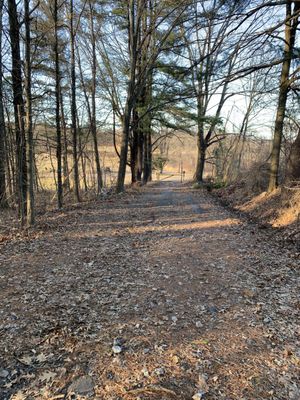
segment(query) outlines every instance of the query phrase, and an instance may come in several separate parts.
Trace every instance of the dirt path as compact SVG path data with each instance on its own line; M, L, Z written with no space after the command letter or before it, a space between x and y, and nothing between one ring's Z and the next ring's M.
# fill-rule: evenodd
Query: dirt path
M80 207L61 214L53 214L43 232L33 240L19 240L2 244L0 258L0 399L73 399L78 398L103 399L203 399L249 400L270 399L277 400L300 400L299 258L267 242L267 236L218 205L206 194L175 183L162 183L142 190L141 194Z

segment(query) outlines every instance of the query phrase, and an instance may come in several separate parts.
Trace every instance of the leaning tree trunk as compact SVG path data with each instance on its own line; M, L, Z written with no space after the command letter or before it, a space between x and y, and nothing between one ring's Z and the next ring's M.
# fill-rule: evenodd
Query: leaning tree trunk
M0 52L0 208L6 206L6 185L5 162L6 158L5 143L6 134L5 125L4 111L3 102L3 93L2 66L2 52ZM2 28L3 6L4 0L0 0L0 48L2 48Z
M22 66L20 54L20 37L18 16L16 2L15 0L10 0L8 3L8 9L9 17L11 49L12 67L12 84L14 109L15 125L16 147L16 191L19 217L23 226L25 222L26 212L27 177L26 154L26 144L24 120L24 105L22 81Z
M285 39L284 59L281 72L279 94L275 124L273 142L271 154L269 183L268 190L269 192L275 189L278 185L278 181L280 158L280 154L283 131L283 125L285 116L287 99L289 88L289 77L291 61L295 42L295 38L297 29L299 16L298 15L300 8L300 2L287 1L286 10ZM292 11L291 9L294 2L295 4L293 13L294 17L292 19Z

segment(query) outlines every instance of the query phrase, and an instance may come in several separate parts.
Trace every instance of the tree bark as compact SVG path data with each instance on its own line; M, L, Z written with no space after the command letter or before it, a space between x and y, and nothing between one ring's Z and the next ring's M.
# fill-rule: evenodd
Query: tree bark
M152 179L152 151L151 130L151 123L150 123L147 128L147 129L144 133L144 146L143 167L143 182L146 183L151 181Z
M132 113L136 100L136 70L138 53L137 48L140 30L140 26L137 22L136 13L136 6L134 0L129 0L128 7L128 30L129 44L130 66L130 75L127 92L127 96L122 123L122 133L121 140L120 157L117 181L116 190L120 192L124 191L124 186L126 173L127 159L129 140L130 128Z
M17 8L15 0L10 0L8 3L8 11L9 17L12 63L12 79L13 99L15 123L16 149L16 190L19 218L20 216L21 225L25 225L26 209L27 179L26 152L26 142L24 120L24 104L22 82L22 67L20 53L20 37L18 15Z
M270 192L277 188L279 181L279 175L280 155L283 130L283 126L286 110L286 106L289 87L289 77L291 61L294 47L297 28L299 18L298 13L300 9L300 3L298 2L288 1L286 5L286 13L285 38L284 59L281 72L279 94L275 124L273 141L270 164L270 171L268 191ZM294 9L292 14L292 4L294 4Z
M141 155L143 158L143 183L151 182L152 178L152 116L151 112L147 112L147 113L143 119L143 154ZM153 71L149 75L146 86L145 99L145 107L149 107L147 106L152 104L152 91L153 75Z
M120 157L119 166L117 180L116 190L118 193L124 191L125 178L126 172L127 161L127 157L129 141L130 123L132 107L130 103L127 102L123 118L122 125L122 133L121 140Z
M300 126L299 128L297 137L292 146L289 158L287 172L287 177L289 181L299 181L300 179Z
M57 205L59 209L63 207L63 195L62 172L62 148L61 125L60 109L61 107L60 101L61 95L61 82L60 65L58 44L58 4L57 0L54 0L54 16L53 14L54 22L54 46L55 68L55 108L56 130L56 148L57 170Z
M202 183L203 181L203 177L207 146L206 145L204 135L204 124L203 119L204 115L203 104L202 94L198 94L197 107L197 117L198 121L197 134L197 146L198 152L196 169L194 178L196 182Z
M91 101L92 105L91 114L91 131L93 139L94 151L96 167L97 177L97 194L100 194L103 186L103 182L101 168L99 151L98 144L97 136L96 115L96 75L97 71L96 66L97 68L96 49L96 39L94 30L93 7L90 1L90 20L91 28L92 50L92 86Z
M141 119L139 113L136 108L133 112L132 134L131 153L131 162L130 162L132 173L132 183L140 182L142 181L143 163L143 151L144 153L143 147L144 125L144 118ZM140 100L138 103L138 108L142 108L143 104Z
M0 52L0 208L7 205L6 194L6 183L5 162L6 158L5 143L6 133L4 113L3 100L3 84L2 75L3 71L2 58L2 52ZM2 30L3 24L2 20L3 16L3 6L4 0L0 0L0 48L2 48Z
M24 4L25 40L25 82L26 104L26 122L27 144L27 159L28 163L27 170L27 178L28 182L27 193L27 225L30 226L34 224L35 220L34 177L34 149L33 136L32 113L32 93L31 89L32 83L31 52L31 42L30 23L30 19L29 0L25 0Z
M63 187L66 191L70 191L70 177L68 159L68 146L67 129L65 117L64 106L63 98L62 93L62 89L60 92L60 97L61 123L63 131L63 151L62 149L63 155L62 154L63 160L63 176L64 178L63 183Z
M76 82L75 59L75 42L74 19L74 0L70 0L70 46L71 58L70 62L71 70L71 111L72 127L71 125L73 144L73 159L74 167L73 165L74 179L74 193L75 201L78 202L80 201L79 188L79 177L77 140L78 136L76 118L77 109L76 104Z

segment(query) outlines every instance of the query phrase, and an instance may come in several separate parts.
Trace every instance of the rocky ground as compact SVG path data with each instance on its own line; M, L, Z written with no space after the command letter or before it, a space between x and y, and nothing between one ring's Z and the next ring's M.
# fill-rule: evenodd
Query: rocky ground
M272 241L272 235L241 219L220 205L207 193L176 183L160 183L129 195L79 206L61 213L55 212L48 216L47 223L39 227L34 235L6 240L0 245L0 400L67 399L139 400L153 399L300 400L300 343L299 254Z

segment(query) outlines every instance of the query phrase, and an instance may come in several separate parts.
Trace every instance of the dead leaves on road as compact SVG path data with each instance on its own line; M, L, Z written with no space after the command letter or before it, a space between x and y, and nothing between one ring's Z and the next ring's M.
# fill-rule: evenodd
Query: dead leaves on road
M100 205L72 210L52 220L46 230L34 240L24 239L3 245L0 257L1 336L0 349L0 400L38 400L88 398L99 400L136 399L186 399L199 398L215 399L298 400L300 368L299 337L299 262L290 253L266 241L265 233L237 220L203 193L162 185L144 190L142 195L129 197L124 205L121 198Z

